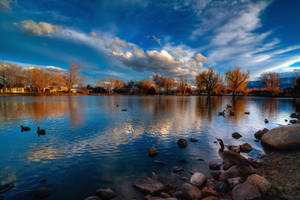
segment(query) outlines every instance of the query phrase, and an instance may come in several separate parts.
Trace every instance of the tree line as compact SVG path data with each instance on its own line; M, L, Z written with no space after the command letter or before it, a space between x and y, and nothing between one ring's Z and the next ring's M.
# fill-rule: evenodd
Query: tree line
M75 86L81 92L94 93L113 94L173 94L180 95L203 94L208 96L229 94L234 96L239 95L246 95L250 93L257 95L267 94L274 96L279 95L286 91L280 91L280 84L281 82L279 73L272 72L262 73L259 79L263 87L262 89L251 89L247 88L250 73L249 71L243 72L238 66L234 69L226 71L224 74L218 73L212 68L204 69L191 80L188 80L187 77L181 76L177 78L156 74L150 79L146 79L139 81L131 80L127 82L111 77L106 77L94 82L93 86L84 84L88 80L81 75L83 67L73 62L70 63L70 67L65 71L59 71L51 69L44 69L35 67L25 68L14 64L1 62L0 69L0 90L4 93L9 93L14 87L24 87L28 93L42 93L54 91L57 92L65 92L70 93ZM300 79L299 76L293 87L286 90L291 95L299 95Z

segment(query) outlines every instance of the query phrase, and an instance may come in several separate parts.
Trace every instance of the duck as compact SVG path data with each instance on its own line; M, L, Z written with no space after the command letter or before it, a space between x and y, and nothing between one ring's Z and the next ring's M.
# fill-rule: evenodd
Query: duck
M249 115L251 113L247 111L247 112L244 113L247 115Z
M220 148L218 152L219 156L223 159L224 163L229 163L233 165L242 166L247 166L256 168L256 166L251 162L247 159L238 153L237 153L233 151L224 151L224 144L222 139L216 138L220 145Z
M230 112L230 116L234 116L235 114L231 109Z
M40 135L45 135L46 133L47 132L43 129L40 129L40 127L37 127L37 134Z
M264 121L266 124L269 123L268 119L265 119Z
M225 110L223 110L223 111L218 113L219 116L224 116L225 114Z
M26 131L30 131L31 129L32 128L28 127L21 125L21 132Z

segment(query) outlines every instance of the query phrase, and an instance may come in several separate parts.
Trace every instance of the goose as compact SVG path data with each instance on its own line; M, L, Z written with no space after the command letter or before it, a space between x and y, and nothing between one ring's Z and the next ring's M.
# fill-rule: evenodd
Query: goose
M238 153L237 153L233 151L224 151L224 145L223 140L217 138L218 141L220 145L219 153L218 151L220 157L222 158L225 163L229 163L233 165L242 166L251 166L255 168L257 167L247 159Z
M40 135L45 135L46 133L47 132L43 129L40 129L40 127L37 127L37 134Z
M30 131L32 129L30 127L26 127L25 125L25 128L22 124L21 126L21 132L26 131Z
M225 110L223 110L223 111L218 113L219 116L224 116L225 114Z

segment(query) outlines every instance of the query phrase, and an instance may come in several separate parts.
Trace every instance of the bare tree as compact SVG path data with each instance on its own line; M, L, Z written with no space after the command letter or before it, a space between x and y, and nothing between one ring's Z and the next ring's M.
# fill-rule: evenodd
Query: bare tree
M218 89L218 87L220 87L222 83L222 77L220 74L216 74L213 68L208 68L210 69L204 70L197 75L196 78L196 84L199 90L205 90L207 93L209 97L213 91Z
M83 78L79 73L83 68L82 66L78 65L73 62L71 62L71 66L65 75L64 80L65 78L65 84L68 89L69 94L70 93L74 85L79 84L82 80L83 82Z
M177 87L178 93L183 94L181 95L186 95L187 90L190 88L190 84L188 82L187 78L186 78L182 76L180 76L180 78L178 82L177 83Z
M151 93L155 93L155 85L152 81L148 79L145 79L141 81L140 80L137 84L138 89L139 87L140 92L144 94Z
M227 84L230 88L232 91L233 96L234 96L239 92L243 92L245 89L247 85L249 77L250 72L249 71L246 73L241 72L240 68L235 68L234 70L230 70L226 72L226 75L225 79Z
M266 89L272 93L272 95L277 95L280 91L280 85L281 81L280 79L280 75L279 73L271 72L268 72L261 74L260 80Z

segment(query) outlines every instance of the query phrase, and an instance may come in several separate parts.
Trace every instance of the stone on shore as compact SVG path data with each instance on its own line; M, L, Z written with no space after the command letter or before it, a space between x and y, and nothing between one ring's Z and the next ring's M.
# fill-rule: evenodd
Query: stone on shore
M220 199L214 196L208 196L210 197L206 197L201 200L218 200Z
M237 185L242 183L242 178L240 177L234 177L236 178L231 178L227 179L228 182L230 187L233 188Z
M153 156L157 155L157 151L155 146L151 147L148 151L148 153L150 157L155 157Z
M178 146L181 148L185 148L187 145L187 141L184 139L179 139L177 142Z
M191 184L196 185L194 186L200 187L204 184L207 178L206 177L203 173L197 172L193 174L190 180Z
M151 178L146 178L141 180L140 180L135 183L134 186L140 190L146 193L154 194L158 193L164 189L166 187L163 184L158 181Z
M261 199L261 195L258 189L258 188L251 184L247 182L245 182L243 183L238 185L233 188L232 193L232 199L235 200L254 200Z
M300 119L300 114L293 113L289 116L292 118L295 118Z
M200 190L195 186L191 184L188 183L184 183L181 187L181 189L180 189L182 193L181 196L182 194L183 199L188 200L200 200L202 198L202 194Z
M265 193L271 188L271 183L266 179L262 176L255 174L253 174L247 178L246 182L247 182L257 187L258 189L259 187L260 192Z
M51 189L50 189L46 187L42 187L40 188L36 191L35 191L34 195L35 199L44 199L51 195Z
M213 160L209 161L209 169L214 170L220 170L221 166L222 166L222 162L216 161L217 160Z
M176 166L175 165L172 169L173 172L176 173L181 172L179 171L184 171L184 169L180 167Z
M238 139L242 137L242 135L237 132L234 132L232 135L232 136L234 139Z
M286 150L289 149L300 149L300 125L293 125L289 126L283 126L275 128L272 129L262 136L262 142L263 143L276 149Z
M218 180L220 176L221 172L218 170L214 170L216 171L211 171L211 176L214 178L212 179Z
M229 145L228 148L230 151L233 151L237 153L240 153L241 149L240 150L240 146Z
M251 151L252 151L252 146L249 144L247 143L243 143L245 144L240 145L240 151L243 152L247 153Z
M96 191L96 195L102 199L105 200L109 200L115 197L116 195L116 193L112 190L109 188L101 188L103 189L99 189Z

